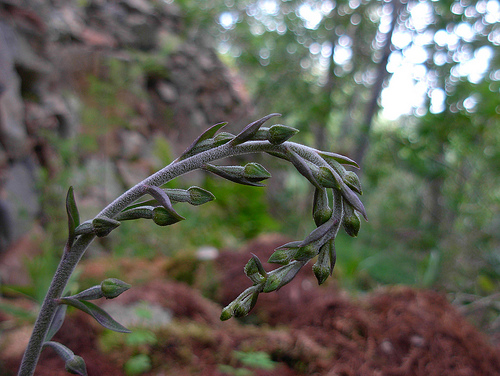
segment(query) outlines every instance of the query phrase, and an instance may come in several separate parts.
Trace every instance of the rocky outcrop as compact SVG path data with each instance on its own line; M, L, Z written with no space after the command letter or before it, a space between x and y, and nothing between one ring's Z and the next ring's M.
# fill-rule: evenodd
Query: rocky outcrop
M100 1L68 1L0 0L0 250L29 230L32 222L44 208L40 200L40 186L47 177L54 178L61 170L83 166L107 166L101 173L107 177L99 182L119 182L121 190L158 167L151 161L151 151L159 138L166 138L172 153L179 153L206 127L220 121L244 122L249 106L244 94L236 88L234 76L220 60L206 35L186 29L180 8L173 3L142 0ZM106 192L113 188L101 187L103 199L107 201Z

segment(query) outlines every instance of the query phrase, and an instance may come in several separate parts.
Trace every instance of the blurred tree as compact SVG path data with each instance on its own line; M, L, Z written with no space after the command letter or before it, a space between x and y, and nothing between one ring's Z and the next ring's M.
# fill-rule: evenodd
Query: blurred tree
M361 162L369 152L371 162L364 167L369 179L364 184L388 182L395 189L411 188L417 196L404 202L405 215L385 216L372 218L386 236L397 228L407 226L420 234L422 249L449 247L456 249L451 255L466 254L474 259L495 249L500 240L494 225L500 223L499 163L500 153L497 145L500 140L499 104L500 78L498 47L500 43L500 6L498 0L462 0L458 1L400 0L373 1L361 0L233 0L200 2L184 0L179 2L204 33L212 35L223 57L241 73L260 113L278 111L285 115L289 124L302 130L301 135L321 147L335 140L335 148ZM401 191L398 196L383 196L383 202L367 199L374 207L372 211L382 213L384 208L401 206L401 199L408 196ZM395 181L400 178L408 179L408 185ZM375 144L373 150L368 148L370 137Z

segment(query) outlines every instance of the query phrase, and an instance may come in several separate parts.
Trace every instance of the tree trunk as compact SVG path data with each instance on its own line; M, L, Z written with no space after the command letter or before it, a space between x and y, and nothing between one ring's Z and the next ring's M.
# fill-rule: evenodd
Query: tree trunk
M387 66L388 59L390 55L392 43L391 40L401 12L402 8L401 0L394 0L391 2L393 8L392 13L392 17L390 30L387 33L382 51L383 55L379 64L378 63L376 80L372 87L371 96L369 101L367 104L363 124L362 122L361 131L357 147L354 154L355 159L361 167L368 148L369 140L369 135L373 121L373 118L379 108L378 102L383 86L384 81L388 75Z

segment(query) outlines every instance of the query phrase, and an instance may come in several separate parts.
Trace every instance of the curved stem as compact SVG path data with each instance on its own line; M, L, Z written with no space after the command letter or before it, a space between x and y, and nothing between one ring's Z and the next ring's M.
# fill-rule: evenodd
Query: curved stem
M296 149L306 148L304 146L290 142L286 142L280 145L273 145L266 141L250 141L233 147L230 143L200 153L180 161L175 161L147 178L128 190L104 208L97 216L113 217L130 204L144 195L144 185L160 186L177 177L191 171L201 168L205 163L223 158L250 153L264 152L269 151L284 152L288 144ZM40 355L45 337L55 313L57 306L56 299L61 297L72 273L88 247L96 236L92 235L82 235L75 241L69 252L64 252L42 305L30 339L22 360L18 376L29 376L33 375Z

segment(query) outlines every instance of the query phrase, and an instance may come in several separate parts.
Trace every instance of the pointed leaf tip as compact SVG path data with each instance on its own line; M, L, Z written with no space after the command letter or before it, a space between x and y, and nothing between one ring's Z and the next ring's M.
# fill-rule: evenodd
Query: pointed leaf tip
M78 227L80 223L79 214L74 196L74 191L72 186L70 186L67 193L66 200L66 208L68 220L69 240L73 240L75 236L75 231L76 227Z
M247 125L234 139L230 141L231 145L235 146L243 143L251 139L252 137L266 121L273 117L282 115L278 113L272 113Z
M190 155L194 148L201 143L201 142L214 137L216 133L226 125L227 125L227 122L222 122L214 125L210 127L194 140L192 144L184 151L178 159L179 160L185 159L186 157Z
M100 324L106 328L117 332L130 333L131 331L122 325L117 322L105 311L101 308L94 304L90 302L82 300L70 298L60 298L59 301L60 303L69 305L78 309L90 315Z

